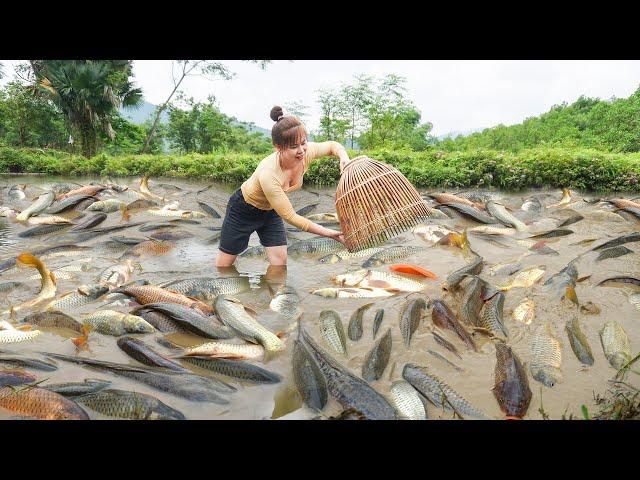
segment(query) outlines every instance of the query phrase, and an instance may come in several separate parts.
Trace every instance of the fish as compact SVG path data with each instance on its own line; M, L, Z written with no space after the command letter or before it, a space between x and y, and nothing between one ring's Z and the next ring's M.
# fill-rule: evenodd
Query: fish
M82 187L71 190L63 194L56 196L55 200L59 202L71 197L79 195L95 196L98 193L105 189L107 187L100 185L87 185Z
M374 420L391 420L396 419L395 410L385 397L368 385L366 381L358 378L353 375L319 346L304 329L300 327L300 337L316 362L326 381L328 392L345 408L353 408L361 412L364 418Z
M519 232L526 231L527 227L524 223L508 212L506 208L502 204L492 201L486 202L486 208L488 212L502 223L507 226L511 225Z
M17 236L21 238L28 238L38 236L45 235L59 231L70 227L70 224L46 224L44 225L39 225L20 232Z
M528 212L539 213L542 209L542 205L540 201L537 197L531 197L527 199L526 199L521 206L521 209Z
M37 217L32 216L27 219L26 224L31 225L42 225L63 224L67 224L68 226L72 226L72 222L68 219L60 216L54 215L48 215L44 216L35 216Z
M489 275L493 276L500 275L500 276L504 275L509 276L521 270L523 266L523 264L519 262L514 262L507 264L496 264L489 268Z
M562 356L561 343L555 334L555 330L550 322L546 322L539 326L534 336L531 347L532 357L530 368L533 378L550 388L563 381L563 376L561 368Z
M375 311L373 325L372 332L372 336L374 340L382 322L384 315L384 309L379 309Z
M169 302L156 302L154 303L145 304L143 308L154 310L166 315L181 326L184 329L203 337L215 339L227 339L233 337L233 331L225 326L214 323L214 317L202 315L199 311L186 306Z
M295 385L304 402L308 407L319 410L323 409L327 402L328 398L327 382L318 365L304 343L296 339L293 346L292 363L293 378Z
M175 303L190 308L194 308L204 315L210 315L214 313L214 308L207 304L197 299L188 297L182 294L163 288L151 285L133 286L135 285L126 285L114 290L110 293L121 293L134 298L139 304L144 305L152 303L166 303L164 302Z
M577 214L569 217L556 226L556 228L564 227L578 222L584 219L584 216L580 215L581 214Z
M276 292L276 294L270 302L269 307L270 309L279 313L285 317L288 321L293 322L297 321L303 313L303 311L300 305L300 299L295 289L289 286L281 285Z
M8 293L18 288L21 288L26 286L26 284L22 282L14 281L9 281L11 282L6 282L0 283L0 293Z
M406 363L401 376L421 394L431 401L436 407L451 411L455 411L458 415L463 415L481 419L487 419L486 415L475 407L449 386L434 375L429 372L427 368L413 363Z
M328 212L330 213L322 213L310 215L309 214L306 218L315 222L316 221L339 221L337 214L338 213L332 212Z
M54 392L38 387L26 385L18 388L12 387L6 387L0 388L0 407L13 412L33 418L48 420L88 420L89 418L85 411L73 401L67 398Z
M238 255L240 257L245 258L266 257L266 252L265 247L261 245L250 247L245 250Z
M552 208L558 206L564 205L570 203L572 199L571 192L569 189L563 187L562 192L562 197L560 201L554 204L546 206L548 207L546 208Z
M459 269L449 274L443 287L446 290L456 289L459 284L466 276L473 275L479 275L482 270L484 262L483 257L477 256L473 261Z
M183 230L166 230L162 229L157 231L150 235L150 238L154 240L180 240L194 237L193 233Z
M603 280L598 283L597 286L603 285L604 284L608 282L619 283L626 283L640 286L640 279L638 278L626 276L618 276L614 277L611 277Z
M164 202L164 198L154 194L149 190L148 183L149 175L144 175L140 182L139 189L144 198L158 200Z
M233 295L244 292L249 291L251 288L248 276L238 276L236 277L201 277L182 279L161 284L162 287L175 292L204 301L212 300L219 295Z
M362 367L362 378L369 381L379 380L382 376L387 366L390 357L392 346L391 329L389 328L383 336L378 340L374 346L365 357Z
M628 298L630 303L635 306L636 309L640 311L640 293L631 293Z
M453 209L461 213L466 217L471 219L479 223L490 224L494 224L496 219L488 215L482 211L474 207L458 203L447 202L447 203L442 204Z
M409 347L412 336L416 330L427 307L427 301L423 298L417 298L419 299L414 299L406 303L403 307L400 313L400 319L399 324L404 343L407 348Z
M490 235L505 235L509 236L513 235L518 231L514 228L506 227L501 224L496 225L490 224L492 225L482 225L473 227L469 229L470 232L475 233L480 233Z
M316 204L311 204L296 210L296 214L303 216L307 215L308 214L316 208L319 204L320 203L314 203Z
M455 233L457 233L445 226L436 224L428 223L430 224L420 224L416 226L412 229L412 233L416 235L426 242L431 244L435 244L448 235Z
M338 313L332 310L324 310L320 312L319 319L319 327L322 337L329 346L336 352L343 355L347 355L347 349L346 338L343 325L340 317Z
M116 199L108 199L106 200L96 201L87 207L86 210L106 213L110 213L115 212L119 210L127 205L124 201Z
M210 370L223 375L252 383L263 384L269 384L278 383L283 379L280 375L253 364L240 360L231 360L219 358L214 358L206 356L184 356L179 359L200 368Z
M618 370L631 361L631 357L630 344L628 336L626 332L620 324L614 321L607 321L599 332L604 353L611 366Z
M418 253L427 252L426 247L404 246L393 246L384 249L374 254L365 261L361 266L366 269L377 267L389 262L399 259L402 259Z
M16 386L34 382L36 381L36 377L29 373L25 372L21 370L11 369L2 369L0 372L0 387L11 386Z
M134 313L142 318L159 331L163 333L191 333L191 332L166 315L157 311L149 309L143 306L138 309L134 309L129 313Z
M573 316L572 319L567 321L565 325L565 329L567 333L572 350L580 362L589 366L593 365L594 361L593 355L590 346L586 337L582 331L577 317Z
M40 387L59 394L66 397L75 397L92 393L94 393L109 386L112 382L104 380L86 379L82 382L71 382L40 385Z
M592 212L585 212L585 216L592 222L613 222L622 223L627 221L624 217L617 213L612 212L603 210L597 210Z
M428 353L443 361L457 371L461 372L465 370L461 368L456 365L445 357L439 353L430 349L427 349L427 353ZM435 336L438 335L434 333L434 338L439 338ZM452 346L454 345L448 344L451 345L455 351L455 347ZM445 340L441 337L438 337L442 340ZM439 340L438 343L440 343Z
M347 330L347 335L351 341L356 341L360 340L363 334L363 318L364 314L374 303L368 303L358 308L352 315L349 322Z
M118 264L108 267L101 272L97 279L98 282L107 286L111 289L120 287L129 281L129 279L134 270L134 264L131 259L127 259L123 264Z
M49 311L53 310L58 311L78 308L96 300L109 291L109 287L101 284L93 284L89 285L84 285L73 291L67 292L55 298L47 304L45 305L44 310Z
M8 192L8 196L13 199L16 200L22 200L26 198L24 191L27 187L26 183L25 185L14 185L9 188Z
M98 310L82 318L83 324L90 326L91 329L103 334L117 336L127 333L152 333L157 330L142 318L134 315L119 312L112 310Z
M312 290L310 293L328 298L367 298L386 297L394 295L396 293L382 288L356 288L348 287L346 288L324 288Z
M9 309L1 313L5 314L10 313L27 308L30 308L46 300L55 296L56 290L56 281L55 277L48 269L41 259L37 258L33 254L24 252L18 255L16 259L17 264L23 264L37 269L41 278L41 287L40 291L36 297L17 306L13 306Z
M640 203L635 202L631 200L623 198L615 198L617 199L612 199L606 200L610 203L611 203L620 209L631 208L640 208Z
M243 304L235 298L222 295L218 295L214 303L216 314L222 323L229 327L236 335L243 339L252 343L260 343L265 349L265 354L281 351L285 349L285 343L273 333L261 325L248 314Z
M357 251L352 253L345 249L324 256L318 259L318 263L332 264L337 263L341 261L348 261L354 259L368 257L385 249L385 247L374 247Z
M24 331L13 328L11 329L0 330L0 344L16 343L21 342L33 340L41 334L41 330L34 330Z
M553 230L539 234L528 237L531 238L554 238L569 235L575 233L571 230L567 229L553 229Z
M77 398L76 401L82 405L92 410L109 417L122 419L137 420L186 420L186 417L181 412L150 395L144 393L114 389L102 389L96 392L86 394Z
M483 301L482 297L483 285L481 279L476 276L469 276L470 280L464 288L461 301L460 312L461 319L467 324L473 326L480 326L480 312L483 306Z
M127 204L126 206L126 210L145 209L159 206L156 201L142 198L144 199L138 199Z
M213 341L185 349L183 355L189 356L193 355L198 356L206 356L214 358L238 359L245 360L264 360L264 346L248 343L228 343L217 341Z
M392 271L411 274L415 275L419 275L433 280L437 279L437 275L432 272L422 268L416 265L408 264L395 264L388 267Z
M174 248L175 244L167 241L153 240L146 240L134 246L119 258L121 259L138 258L145 255L163 255L170 252Z
M392 383L390 390L392 402L400 417L409 420L427 420L427 412L424 404L415 388L412 387L411 384L403 380L399 380Z
M362 288L367 287L390 289L400 291L416 292L425 288L425 285L420 282L401 276L392 273L380 271L364 269L352 271L332 277L332 280L341 286L358 287Z
M161 208L151 208L147 210L147 213L151 215L165 217L175 217L188 219L197 218L203 218L207 216L206 214L198 211L187 210L183 210L175 208L171 208L173 205L167 205Z
M53 371L57 370L57 365L54 363L32 358L27 357L20 355L16 355L0 354L0 363L7 363L11 365L24 368L28 368L45 371Z
M518 356L514 353L510 347L500 341L495 344L496 350L496 363L494 371L494 387L491 389L501 409L507 416L507 418L520 418L524 417L528 409L532 397L532 393L530 389L526 371Z
M497 288L503 291L507 291L513 288L521 287L522 288L527 288L538 282L544 275L546 271L546 266L535 266L521 271L508 283Z
M92 199L95 203L96 198L90 195L81 194L79 195L75 195L68 197L63 200L55 202L47 209L46 208L46 213L55 214L63 212L74 208L81 202L88 199Z
M618 246L609 248L602 250L595 260L597 262L607 259L612 258L616 258L630 253L634 253L633 251L624 246Z
M442 204L457 203L463 204L480 209L480 208L484 209L481 204L473 202L466 198L458 196L454 194L446 193L428 193L427 196L432 198L436 200L437 202Z
M494 334L500 334L507 338L508 335L508 331L504 324L503 317L503 309L505 296L503 292L499 292L490 299L486 301L480 314L478 326L485 328Z
M591 249L593 251L619 246L627 243L640 242L640 232L632 232L634 233L627 234L606 242Z
M535 305L533 300L526 298L512 311L512 318L517 321L526 325L531 324L534 318L535 313L534 312Z
M332 238L322 237L318 237L310 240L303 240L293 243L287 247L287 251L288 255L299 255L307 253L313 254L320 253L328 254L329 253L334 253L343 250L344 248L343 244Z
M478 352L478 348L475 342L467 331L459 321L453 312L443 300L435 299L430 302L432 309L431 315L433 324L438 327L446 330L450 330L456 334L465 344L469 348Z
M118 339L116 343L118 347L130 357L145 365L153 367L160 367L179 372L189 372L189 370L179 364L155 351L139 339L128 336L123 336Z
M213 218L221 218L220 214L213 208L210 206L204 203L204 202L199 201L197 202L201 209Z
M236 391L235 387L217 379L191 374L174 372L161 369L151 370L145 367L134 367L130 365L121 364L68 355L52 353L45 354L50 357L73 363L85 365L101 370L105 370L117 375L136 380L160 391L193 401L208 402L224 405L228 404L229 400L220 394L229 393Z
M53 191L47 191L40 195L30 206L23 210L15 217L18 222L23 222L27 220L30 216L34 216L43 211L53 203L55 195Z

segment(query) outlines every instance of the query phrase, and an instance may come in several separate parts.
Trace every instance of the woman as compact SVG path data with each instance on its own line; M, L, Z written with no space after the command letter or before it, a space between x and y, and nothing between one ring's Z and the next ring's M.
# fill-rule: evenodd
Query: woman
M313 160L330 154L340 158L340 172L350 159L345 148L337 142L331 141L318 143L308 142L306 129L299 119L292 115L284 116L281 106L272 107L270 117L275 123L272 129L272 140L276 151L262 160L252 175L230 197L222 227L219 249L215 266L225 267L233 264L238 254L247 248L250 235L257 231L261 243L265 248L268 259L272 266L286 265L287 255L287 243L283 219L298 228L318 235L333 238L344 244L342 232L325 228L295 213L286 193L301 188L304 174Z

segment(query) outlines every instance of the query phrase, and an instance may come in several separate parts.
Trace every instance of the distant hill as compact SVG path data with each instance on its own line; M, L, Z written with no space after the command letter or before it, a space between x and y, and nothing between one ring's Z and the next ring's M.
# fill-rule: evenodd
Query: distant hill
M123 117L136 124L144 124L147 119L153 121L157 106L145 101L139 107L125 108L120 108L120 113ZM249 125L245 124L244 127L250 132L260 132L268 138L271 138L271 131L254 125ZM160 122L164 124L168 123L169 116L167 110L162 112L160 119ZM239 121L234 122L239 125L243 124Z
M481 128L476 128L478 129L472 129L464 131L452 131L447 133L447 134L437 136L435 137L439 140L444 140L445 138L449 138L453 139L460 135L465 136L467 136L477 132L481 132L485 129Z

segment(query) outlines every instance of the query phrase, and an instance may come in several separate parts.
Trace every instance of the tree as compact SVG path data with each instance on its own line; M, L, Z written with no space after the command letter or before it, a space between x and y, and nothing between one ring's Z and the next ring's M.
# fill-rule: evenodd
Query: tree
M356 83L352 85L347 84L343 84L340 94L340 101L338 104L341 116L348 118L350 126L349 130L350 144L351 148L354 148L356 137L367 128L368 124L367 119L367 113L373 103L375 94L371 88L371 83L374 81L372 76L362 74L355 76Z
M35 84L41 93L49 97L52 101L65 115L70 125L78 131L81 139L83 155L88 158L96 154L97 149L98 129L102 130L112 141L115 135L110 121L114 113L122 106L134 106L142 102L142 93L140 89L134 88L130 78L132 74L132 63L127 60L31 60L31 65L35 78Z
M283 105L284 107L285 114L289 114L294 115L300 119L304 124L304 119L308 117L307 110L310 108L298 100L293 100L295 101L288 102Z
M168 107L173 97L184 80L189 76L200 74L204 76L210 75L228 80L235 76L225 65L220 62L205 60L178 60L172 62L172 75L173 87L166 101L157 110L151 129L141 153L145 153L148 150L151 140L155 134L162 112ZM270 61L265 60L259 61L255 60L251 60L252 63L258 63L260 67L264 70Z
M342 107L337 93L331 90L325 89L321 89L316 92L318 95L318 103L320 104L321 114L319 129L315 138L320 141L332 140L344 143L349 126L349 122L340 117Z

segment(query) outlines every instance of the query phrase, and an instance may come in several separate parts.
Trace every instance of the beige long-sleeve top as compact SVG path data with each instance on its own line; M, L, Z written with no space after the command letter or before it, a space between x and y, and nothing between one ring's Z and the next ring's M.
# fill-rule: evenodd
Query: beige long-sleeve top
M277 152L272 153L261 161L252 175L240 186L245 201L257 208L264 210L274 209L284 221L301 229L307 231L311 221L295 213L295 211L288 198L286 193L299 189L302 185L304 176L313 160L325 156L331 155L338 156L339 150L344 148L340 143L331 141L317 143L308 141L308 147L305 156L303 174L296 183L287 188L284 187L288 182L285 174L280 167Z

